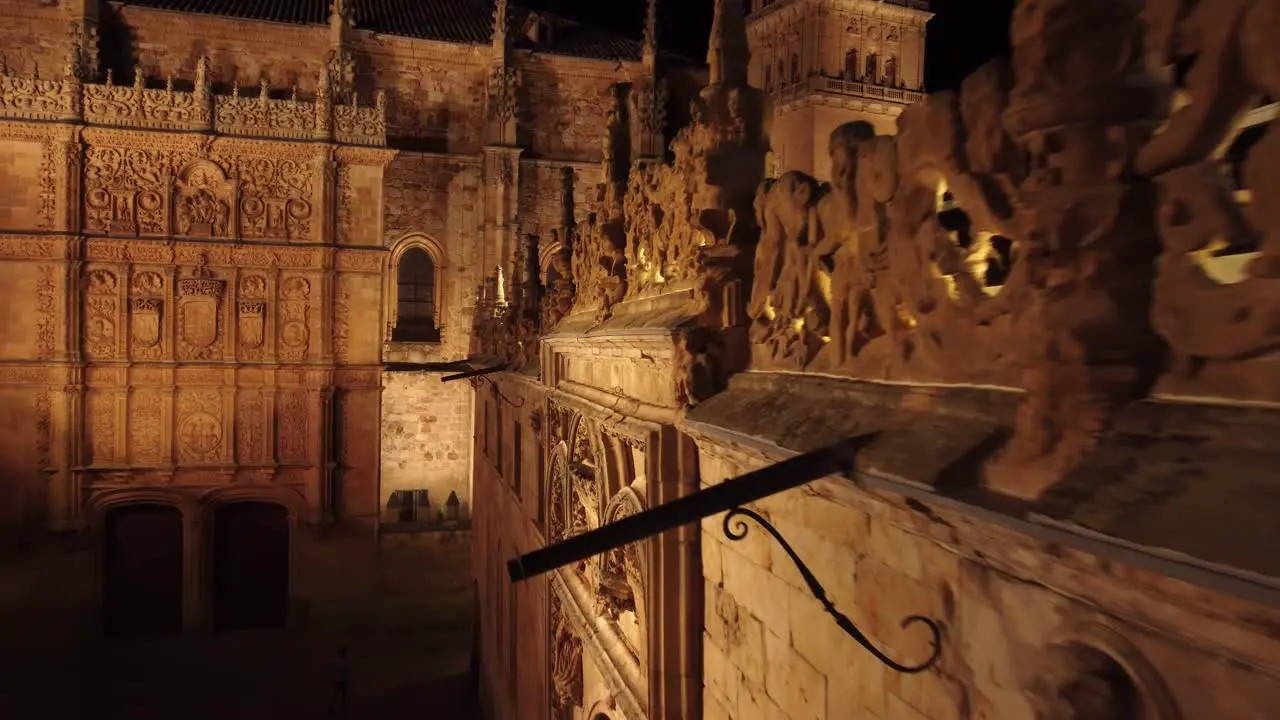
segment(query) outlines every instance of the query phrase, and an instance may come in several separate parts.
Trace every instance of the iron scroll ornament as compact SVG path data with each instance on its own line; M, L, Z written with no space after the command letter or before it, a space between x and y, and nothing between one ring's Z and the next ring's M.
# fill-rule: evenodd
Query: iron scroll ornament
M826 594L825 588L775 527L758 513L742 506L727 511L723 521L723 532L728 539L736 542L746 538L748 531L748 524L743 518L751 519L773 537L788 555L804 579L814 597L822 604L826 612L832 616L839 627L865 649L888 667L903 674L916 674L927 670L936 664L941 654L941 628L935 620L919 615L910 615L900 623L903 629L922 622L932 633L930 656L922 662L914 665L904 665L889 657L872 643L867 637L848 617L838 610Z

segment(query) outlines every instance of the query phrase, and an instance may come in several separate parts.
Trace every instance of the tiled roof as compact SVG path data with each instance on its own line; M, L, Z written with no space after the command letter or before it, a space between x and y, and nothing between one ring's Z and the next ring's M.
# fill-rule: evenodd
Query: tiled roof
M388 35L473 44L487 44L490 38L494 0L355 0L354 7L357 28ZM328 20L330 0L124 0L123 4L182 12L297 24L325 24ZM516 33L516 47L580 57L607 59L638 59L640 52L640 41L615 35L599 29L558 18L554 19L551 45L534 46L518 32L529 11L512 7L510 11L513 29ZM641 24L637 18L637 32Z

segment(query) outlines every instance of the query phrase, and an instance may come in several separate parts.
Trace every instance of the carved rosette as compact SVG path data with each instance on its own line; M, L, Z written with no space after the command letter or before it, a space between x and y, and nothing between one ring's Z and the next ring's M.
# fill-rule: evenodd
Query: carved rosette
M178 306L177 311L178 333L178 359L183 360L221 360L223 355L224 324L222 314L226 283L202 264L191 270L188 276L178 281Z
M118 352L117 328L120 320L119 314L119 289L116 275L108 270L100 269L90 271L85 279L84 292L84 313L83 346L86 356L92 359L105 360L116 359Z
M280 291L279 341L277 355L284 362L299 362L305 360L308 354L310 335L310 307L311 285L307 279L299 276L291 276L282 281Z
M153 270L142 270L134 274L131 285L130 300L130 356L136 360L157 360L165 357L164 333L163 329L166 286L165 277Z

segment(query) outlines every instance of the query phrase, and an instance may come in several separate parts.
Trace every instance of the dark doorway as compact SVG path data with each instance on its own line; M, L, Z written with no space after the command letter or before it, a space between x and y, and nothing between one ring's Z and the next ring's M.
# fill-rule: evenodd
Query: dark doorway
M183 525L181 513L171 506L143 504L112 509L106 516L103 543L103 618L105 635L113 638L150 636L181 632L182 626L183 594Z
M214 629L219 631L283 627L287 620L289 580L289 522L285 508L275 503L259 502L235 502L217 508L214 525L213 592Z

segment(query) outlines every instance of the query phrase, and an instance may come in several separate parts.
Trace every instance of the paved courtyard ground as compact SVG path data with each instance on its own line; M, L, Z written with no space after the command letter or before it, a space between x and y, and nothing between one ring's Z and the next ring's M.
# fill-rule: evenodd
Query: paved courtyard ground
M434 720L472 720L474 695L469 674L472 639L471 584L467 541L431 549L431 562L412 583L412 592L394 591L365 607L351 606L343 616L309 617L300 628L92 643L52 658L0 650L0 718L7 720L58 720L79 718L137 720L320 720L331 717L339 647L347 649L349 693L345 718L425 717Z

